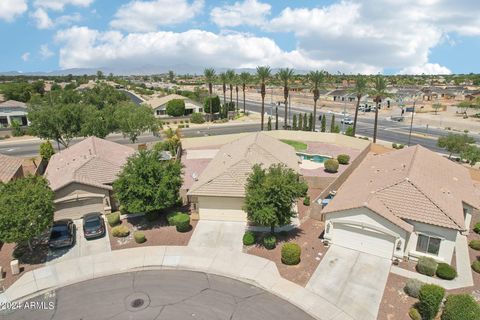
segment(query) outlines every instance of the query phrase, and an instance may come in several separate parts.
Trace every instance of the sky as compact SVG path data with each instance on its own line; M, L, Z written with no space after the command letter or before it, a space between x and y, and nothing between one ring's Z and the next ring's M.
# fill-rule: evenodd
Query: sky
M253 68L259 65L268 65L274 68L288 67L303 71L322 70L352 74L423 74L480 73L480 0L474 0L270 0L211 1L205 0L118 0L114 1L88 0L0 0L0 71L36 72L75 68L141 68L147 66L162 66L173 67L183 65L220 68Z

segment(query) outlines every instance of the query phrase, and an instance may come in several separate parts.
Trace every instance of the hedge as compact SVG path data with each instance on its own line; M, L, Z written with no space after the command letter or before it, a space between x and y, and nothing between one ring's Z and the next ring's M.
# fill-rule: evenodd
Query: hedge
M276 239L275 235L267 235L263 240L264 247L269 250L274 249L276 246Z
M406 282L404 289L405 293L410 296L414 298L418 298L420 289L425 284L421 281L416 279L408 279Z
M106 215L107 221L111 228L119 224L120 222L120 212L114 212Z
M247 246L253 245L255 242L256 238L254 233L250 231L246 231L244 234L243 239L243 244Z
M443 320L475 320L480 319L480 306L471 295L467 294L457 294L455 295L449 295L446 300L443 312L441 318Z
M421 257L418 261L417 266L416 264L416 269L419 273L424 274L429 276L433 276L435 275L438 264L433 258L427 257Z
M478 261L474 261L471 266L474 271L478 273L480 273L480 260L476 260Z
M341 154L337 156L337 161L338 159L339 164L346 165L348 164L350 160L350 156L346 154Z
M190 216L187 214L183 213L178 215L177 215L175 223L176 229L179 232L186 232L190 231L191 227L190 222Z
M170 212L172 213L168 213L166 219L167 217L167 221L170 226L174 226L177 224L175 224L177 217L183 212Z
M430 320L434 319L438 312L445 293L445 289L439 286L431 284L426 284L421 287L419 294L419 298L418 309L424 320Z
M339 166L339 162L335 159L329 159L325 161L324 164L325 171L331 173L336 173L338 170Z
M301 259L300 260L301 253L301 249L299 245L295 243L287 243L282 246L281 253L281 262L287 265L295 265L299 263Z
M471 241L470 241L469 245L472 249L476 250L480 250L480 240L473 240Z
M137 232L134 232L134 236L135 242L141 244L139 243L143 243L147 240L146 239L144 232L139 231L135 231Z
M453 267L446 263L439 263L436 272L436 274L439 278L447 280L451 280L453 279L457 276L457 272L456 271Z
M473 228L474 232L475 232L479 234L480 234L480 222L477 222L474 226L474 230Z
M112 235L112 236L117 237L124 237L128 236L130 232L129 231L127 226L123 225L118 225L120 226L113 227L111 231Z
M185 101L181 99L173 99L167 103L166 109L166 113L170 116L179 117L179 116L183 116L185 112Z

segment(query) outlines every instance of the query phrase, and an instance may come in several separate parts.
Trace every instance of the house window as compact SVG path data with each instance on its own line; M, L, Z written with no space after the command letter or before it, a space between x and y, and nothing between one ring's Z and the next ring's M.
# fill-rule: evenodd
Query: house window
M440 247L441 239L439 238L427 236L428 235L419 234L418 238L417 243L416 251L419 252L426 253L434 255L438 255Z

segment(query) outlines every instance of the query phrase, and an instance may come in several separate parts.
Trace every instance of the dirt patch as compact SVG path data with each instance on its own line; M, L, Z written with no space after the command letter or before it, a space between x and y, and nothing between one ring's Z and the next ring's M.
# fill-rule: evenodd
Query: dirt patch
M371 153L382 154L389 152L390 152L394 149L389 148L379 144L374 144L372 143L370 147L370 151Z
M286 234L277 234L278 243L275 249L271 250L267 250L261 245L262 239L266 234L257 234L257 244L249 247L244 247L244 252L250 254L262 257L270 260L276 263L278 269L282 277L288 280L296 283L302 286L305 286L317 267L327 250L320 239L320 235L324 230L324 223L313 219L307 219L300 227ZM284 265L281 261L281 246L287 242L293 242L298 244L302 248L301 261L297 266L290 266Z
M301 222L306 221L304 220L308 218L308 211L311 207L313 203L318 197L324 189L316 188L309 188L307 192L307 194L310 198L310 205L306 207L303 203L303 198L297 201L298 215L298 217Z
M390 273L387 282L383 295L383 297L379 308L378 319L395 320L400 320L409 319L408 312L409 310L418 300L407 295L405 293L403 289L405 285L407 279L396 274Z

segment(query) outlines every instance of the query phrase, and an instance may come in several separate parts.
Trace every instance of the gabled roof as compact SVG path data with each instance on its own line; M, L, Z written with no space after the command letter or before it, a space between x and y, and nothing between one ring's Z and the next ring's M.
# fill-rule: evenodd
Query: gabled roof
M0 103L0 109L3 108L27 108L26 104L22 102L14 100L10 100Z
M327 213L332 213L354 208L366 207L372 210L408 231L405 221L415 221L457 230L464 230L463 202L476 208L480 207L479 200L475 193L474 187L467 169L421 146L416 146L380 155L368 156L364 160L339 189L335 197L322 212Z
M237 197L241 197L245 196L245 186L249 175L254 165L259 164L266 168L274 164L282 163L299 173L298 157L296 156L294 148L274 138L262 133L256 133L241 138L222 146L216 155L201 174L198 181L193 184L188 194L193 195L224 196Z
M148 105L153 108L156 108L163 105L167 104L169 101L177 99L184 100L188 100L188 98L177 94L171 94L169 95L160 97L156 97L146 101L144 103Z
M44 176L49 180L51 189L55 191L71 183L75 182L94 186L106 189L111 189L111 184L116 178L122 167L126 162L128 157L136 152L133 148L98 138L94 137L89 137L82 141L69 147L56 154L51 158Z
M19 169L22 165L23 161L21 159L0 154L0 181L5 183L11 180L15 175Z

